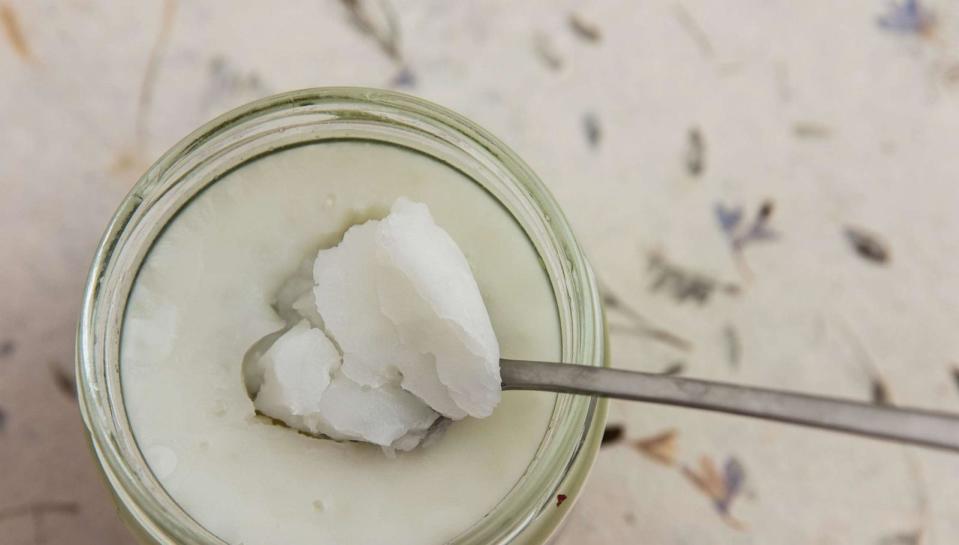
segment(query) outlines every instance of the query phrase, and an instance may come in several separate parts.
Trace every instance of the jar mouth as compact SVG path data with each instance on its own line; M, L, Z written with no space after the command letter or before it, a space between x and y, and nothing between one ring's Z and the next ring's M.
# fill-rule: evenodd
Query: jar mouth
M147 170L118 208L99 245L86 286L77 340L77 369L81 412L93 450L117 500L137 529L159 543L223 543L180 508L153 476L137 445L127 419L120 382L119 348L126 305L138 271L156 238L181 207L225 173L257 157L290 147L331 140L366 140L404 145L463 171L503 205L524 230L539 255L551 283L559 315L563 361L598 366L606 364L605 328L596 281L558 205L528 166L494 136L458 114L418 98L390 91L362 88L318 88L290 92L261 99L220 116L188 135ZM592 398L559 394L539 449L522 477L492 511L452 542L465 545L509 542L534 525L537 535L548 536L563 518L554 507L558 492L574 498L596 453L601 433L596 432L605 419L605 403Z

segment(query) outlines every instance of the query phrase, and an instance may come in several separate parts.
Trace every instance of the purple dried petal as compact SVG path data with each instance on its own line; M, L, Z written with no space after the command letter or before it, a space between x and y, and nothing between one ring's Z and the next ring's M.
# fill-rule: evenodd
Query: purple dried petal
M741 491L745 480L745 471L740 461L734 457L728 457L724 465L723 476L725 493L723 497L717 500L717 508L723 513L727 513L733 501Z
M928 29L934 22L934 16L930 11L920 5L918 0L906 0L902 2L890 2L887 13L878 17L877 21L880 28L901 33L921 33Z
M715 203L714 208L717 220L721 228L727 235L731 237L736 229L742 221L743 214L743 210L741 206L727 208L721 203Z
M410 88L415 87L417 80L416 76L412 70L408 66L403 66L394 76L389 83L395 87L403 87Z

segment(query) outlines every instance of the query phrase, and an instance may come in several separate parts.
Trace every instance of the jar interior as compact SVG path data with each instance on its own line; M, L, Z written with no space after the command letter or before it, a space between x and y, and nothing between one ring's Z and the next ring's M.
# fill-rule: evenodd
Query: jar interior
M193 134L152 166L122 205L103 240L93 269L79 335L78 360L82 382L82 405L95 450L116 494L145 532L159 542L221 542L189 517L163 489L146 464L128 422L120 382L119 348L126 304L140 267L153 245L180 210L228 173L269 155L302 146L345 141L376 142L429 156L466 176L499 202L523 229L538 252L553 290L560 322L562 360L602 366L604 355L601 315L592 277L558 210L527 168L499 144L461 118L415 99L392 94L355 96L356 91L329 92L319 95L309 93L265 100L226 115ZM519 535L548 508L578 459L595 455L594 422L601 411L594 399L560 394L556 400L548 427L531 465L503 500L454 543L505 543Z

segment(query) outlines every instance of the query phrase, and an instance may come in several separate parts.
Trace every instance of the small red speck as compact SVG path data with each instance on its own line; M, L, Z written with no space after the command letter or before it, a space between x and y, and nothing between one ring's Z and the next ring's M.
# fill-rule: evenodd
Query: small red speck
M556 500L557 498L557 502L556 504L558 508L567 498L568 497L564 494L558 494Z

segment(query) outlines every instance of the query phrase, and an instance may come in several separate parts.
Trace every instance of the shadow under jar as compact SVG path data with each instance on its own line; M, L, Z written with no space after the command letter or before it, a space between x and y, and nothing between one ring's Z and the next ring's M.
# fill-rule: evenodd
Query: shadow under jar
M78 334L77 364L81 409L92 447L125 520L145 544L369 543L541 544L549 541L575 500L597 452L605 418L605 402L590 397L507 391L492 417L454 422L436 443L391 457L369 444L343 443L302 435L256 414L240 377L243 353L258 339L283 324L272 305L282 282L320 248L333 246L349 225L384 215L390 204L401 195L428 204L438 224L449 232L468 256L505 357L556 360L599 366L606 364L605 326L595 279L558 206L529 168L492 135L453 112L408 95L363 88L323 88L276 95L233 110L197 130L164 155L141 178L116 213L101 242L88 281Z

